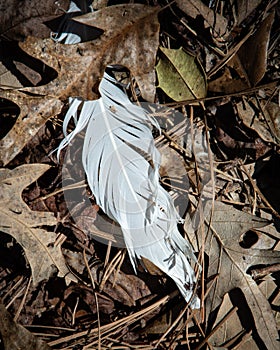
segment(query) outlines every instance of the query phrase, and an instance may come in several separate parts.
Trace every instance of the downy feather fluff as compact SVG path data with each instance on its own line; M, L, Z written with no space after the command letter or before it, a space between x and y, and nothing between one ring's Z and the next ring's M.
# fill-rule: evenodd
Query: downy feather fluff
M174 280L187 302L191 301L191 307L199 308L199 299L193 295L193 288L195 281L194 271L190 265L189 259L196 260L190 245L180 234L177 228L177 223L180 219L169 194L159 183L160 154L155 146L151 127L159 128L156 120L148 115L144 109L132 103L124 92L117 86L114 78L105 73L99 87L101 98L95 101L83 101L77 98L71 99L69 109L65 117L63 128L65 136L58 149L58 154L82 129L86 128L82 159L88 183L95 197L97 203L107 215L121 226L126 246L135 272L137 261L143 257L148 259ZM67 126L72 117L76 126L71 133L67 135ZM78 119L78 110L81 106L80 114Z

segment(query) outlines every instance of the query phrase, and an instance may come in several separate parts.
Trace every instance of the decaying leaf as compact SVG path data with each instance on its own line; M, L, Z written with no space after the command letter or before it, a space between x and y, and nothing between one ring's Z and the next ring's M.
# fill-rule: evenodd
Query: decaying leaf
M56 98L40 97L32 97L18 91L0 91L0 97L10 100L17 104L20 109L20 113L14 126L10 131L0 142L0 162L5 165L15 157L22 149L28 141L30 141L49 118L60 113L63 103Z
M215 202L215 206L211 221L211 228L205 243L205 251L209 259L208 276L209 278L217 276L217 280L212 287L207 298L206 303L207 312L213 311L220 305L225 294L235 289L241 290L251 311L257 332L268 349L278 349L278 344L277 342L278 334L274 317L270 305L249 273L251 267L256 265L277 263L280 259L280 252L276 251L255 249L251 248L246 249L242 247L242 234L251 229L265 226L267 221L219 202ZM207 227L205 229L207 233Z
M272 12L264 19L260 26L254 34L242 45L237 54L243 66L246 71L251 84L254 86L262 79L266 71L267 61L267 55L269 40L272 24L274 20L274 12Z
M232 93L241 91L257 84L263 77L266 71L267 61L267 53L270 34L271 29L274 18L274 11L265 18L256 32L247 39L236 53L227 63L221 76L209 82L209 90L213 92Z
M247 331L251 324L245 323L246 329L244 329L244 322L240 321L240 317L244 316L248 310L241 310L237 308L235 309L234 301L232 300L233 296L231 298L227 292L224 297L222 303L219 308L218 313L212 328L213 329L217 327L215 332L213 334L208 340L218 349L228 349L230 345L234 344L238 346L242 341L242 350L258 350L259 348L253 339L251 330Z
M24 36L31 35L41 37L48 37L50 32L50 31L43 22L55 16L59 9L67 8L68 0L60 0L59 3L52 0L47 0L43 1L37 0L32 0L32 5L29 0L23 0L19 2L16 0L11 0L8 2L1 0L0 7L1 5L1 10L0 33L3 38L10 40L22 40Z
M262 278L259 285L260 289L267 299L271 301L273 312L274 313L277 325L277 328L280 329L280 301L279 290L279 286L276 279L270 275Z
M30 350L51 350L51 348L43 341L37 338L30 332L22 326L13 321L13 319L2 303L0 303L0 334L2 338L4 349L15 350L21 349Z
M44 212L32 211L23 200L21 196L21 191L50 168L44 164L21 165L13 170L5 169L0 170L0 230L14 237L24 250L27 259L31 267L33 283L35 285L41 281L50 277L57 268L59 276L65 277L68 281L76 279L70 272L65 263L60 244L56 244L56 235L53 231L48 232L43 226L54 226L56 221L52 213Z
M254 100L246 100L236 104L237 110L239 116L246 126L255 130L262 139L268 142L271 142L279 144L280 138L280 121L279 117L280 109L279 105L273 102L268 102L260 101L259 104Z
M9 88L18 88L23 87L23 86L16 77L17 76L13 75L0 61L0 85L2 89Z
M237 54L235 54L230 60L224 68L223 73L218 77L208 82L208 90L212 92L220 92L225 94L239 92L246 89L250 87L250 84L248 76Z
M177 0L176 3L181 10L191 17L194 18L202 17L204 20L204 28L209 28L210 27L213 37L216 41L218 43L226 39L229 33L229 28L227 19L220 14L215 12L200 0Z
M194 56L188 54L181 48L178 50L162 48L160 48L164 55L160 60L156 67L157 74L160 88L171 98L176 101L182 101L190 99L201 98L206 97L206 79L201 66Z
M143 280L141 280L138 276L125 274L125 273L119 270L118 271L114 270L109 276L101 289L114 300L128 306L136 306L136 302L141 299L151 294L150 290ZM91 272L94 279L98 284L100 277L100 271L105 271L103 265L101 270L101 266L96 266L91 268Z
M261 3L263 1L259 0L250 1L242 0L237 0L234 4L233 9L235 13L235 25L237 26L241 24L243 20L249 16Z
M38 94L51 96L64 99L70 96L80 96L86 99L97 97L91 90L98 82L108 64L118 64L123 65L130 69L138 84L143 97L149 101L153 101L155 93L155 75L154 68L158 42L159 24L157 18L158 8L137 4L111 6L82 16L77 19L81 23L94 26L104 30L104 34L99 38L90 42L73 45L66 45L55 43L50 39L41 40L30 36L20 47L31 55L41 60L58 71L58 77L45 86L33 88L26 88L23 90Z

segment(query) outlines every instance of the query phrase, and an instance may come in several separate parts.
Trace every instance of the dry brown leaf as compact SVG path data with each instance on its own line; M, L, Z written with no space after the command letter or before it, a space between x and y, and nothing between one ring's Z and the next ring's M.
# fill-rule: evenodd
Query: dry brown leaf
M261 3L263 1L259 0L250 1L244 0L238 0L234 2L233 7L234 12L235 12L234 16L235 22L234 20L236 26L239 26L243 20L247 18Z
M256 131L261 138L265 141L274 143L279 144L280 140L280 118L279 120L280 109L279 105L273 102L268 102L260 101L258 105L256 100L245 100L236 104L238 114L240 118L246 126Z
M2 89L9 88L18 88L23 87L23 86L16 77L17 76L13 75L0 61L0 85Z
M224 68L222 75L215 79L211 80L208 84L208 90L212 92L220 92L224 94L231 93L239 92L244 90L250 87L250 83L247 74L242 65L238 56L234 55L233 57L227 64Z
M213 92L232 93L241 91L256 85L263 77L266 71L267 61L267 53L270 35L270 33L274 18L274 11L265 18L256 32L247 39L233 57L227 63L221 76L209 82L208 89Z
M202 16L204 20L204 28L210 28L212 33L213 40L219 43L219 41L224 41L227 37L229 33L228 23L227 19L220 14L216 12L211 9L200 0L176 0L176 3L180 9L186 13L189 16L195 19Z
M10 1L0 0L1 15L0 28L0 32L1 36L10 40L22 40L23 37L30 35L42 37L49 37L50 31L43 22L49 19L53 16L59 13L59 9L64 9L66 10L70 0L60 0L58 5L54 0L47 0L43 1L39 0L32 0L32 4L29 0L21 0L19 3L18 0L8 0Z
M258 350L259 348L252 338L251 334L244 329L244 323L242 324L238 314L239 310L234 311L225 321L225 317L234 309L234 305L231 299L227 293L224 297L216 318L212 328L217 327L217 329L214 333L209 339L209 340L214 347L218 347L218 349L228 349L230 345L234 344L236 346L246 337L246 342L242 344L242 350ZM250 325L245 324L246 327Z
M11 350L25 349L26 350L51 350L51 348L43 341L37 338L30 332L22 326L13 321L12 317L6 309L4 305L0 301L0 333L4 347L4 349Z
M0 140L0 161L4 166L10 161L20 152L27 142L31 140L48 119L60 113L63 103L56 98L40 97L32 97L18 91L0 91L0 97L10 100L17 104L20 108L20 113L15 124L8 134L4 138Z
M267 299L271 301L272 306L276 321L278 330L280 330L280 303L279 286L277 281L278 280L273 278L273 277L269 275L270 276L265 276L261 281L259 285L260 289Z
M45 212L32 211L23 200L21 195L24 188L25 188L50 168L47 164L30 164L20 166L12 170L6 169L0 169L0 230L12 236L23 248L32 271L33 284L36 285L41 281L49 278L57 268L59 276L65 277L68 281L76 279L70 272L65 263L60 244L55 243L57 235L53 232L49 232L42 227L53 226L57 223L53 213Z
M96 97L92 89L98 82L108 64L118 64L123 65L130 69L138 84L144 98L153 102L155 93L155 74L154 70L156 54L158 48L159 24L157 18L158 8L137 4L111 6L92 13L87 14L78 18L79 22L97 27L105 31L99 38L90 42L73 45L66 45L55 43L50 39L40 40L30 36L20 47L29 54L39 59L56 70L58 74L57 78L45 86L27 88L23 90L37 94L46 95L62 99L72 96L80 96L86 99Z
M121 271L114 272L110 275L103 288L103 292L109 295L112 299L122 303L123 304L129 306L136 306L136 301L142 298L151 294L151 293L147 285L138 277L134 275L130 275L126 274Z
M274 19L275 12L272 12L264 19L260 26L254 34L248 38L248 39L241 47L238 51L237 54L243 66L247 73L249 80L254 87L263 77L266 71L267 61L267 52L268 48L271 29Z
M280 258L280 252L268 250L250 249L242 248L239 242L242 241L242 234L253 228L264 227L267 223L267 221L219 202L215 202L215 207L211 222L211 228L205 243L205 251L209 258L208 277L219 275L217 280L212 287L206 301L207 315L214 310L220 305L225 294L230 291L236 289L241 290L252 313L256 329L261 339L266 345L268 349L278 349L278 344L277 342L278 334L274 317L270 306L268 302L253 279L248 272L249 268L256 265L265 264L273 264L279 262ZM206 232L208 227L205 227Z

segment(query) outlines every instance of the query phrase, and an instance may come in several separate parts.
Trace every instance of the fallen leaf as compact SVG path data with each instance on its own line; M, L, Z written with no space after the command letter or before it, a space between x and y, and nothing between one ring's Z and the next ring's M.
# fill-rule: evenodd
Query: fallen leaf
M71 269L76 271L80 274L82 274L84 270L84 260L83 256L81 252L78 252L72 251L68 249L63 249L63 254L68 265L71 266Z
M243 90L248 89L250 85L249 79L245 70L241 63L241 61L236 53L230 60L224 68L221 75L213 80L209 81L208 86L208 90L212 92L220 92L224 94L231 93L239 92Z
M110 275L103 288L103 292L111 296L115 300L125 305L130 306L135 306L137 301L142 298L151 294L151 293L147 285L138 277L134 275L130 275L126 274L121 271L119 271L114 273L114 272Z
M280 140L280 121L279 117L280 109L279 105L273 102L259 101L259 105L255 99L250 99L248 100L244 100L236 104L238 114L240 118L246 126L256 131L260 137L265 141L274 143L279 144Z
M182 101L190 99L201 98L206 97L206 79L202 68L194 56L188 54L181 48L178 50L168 49L161 47L160 49L164 54L157 65L156 68L159 84L158 86L171 98L176 101Z
M279 290L279 286L277 282L277 279L269 275L261 279L259 286L262 292L268 300L270 300L272 305L273 311L277 324L277 328L280 329L280 301Z
M8 164L23 148L27 142L31 140L48 119L59 114L62 108L62 102L55 98L41 97L32 97L18 91L9 91L4 91L0 92L0 98L4 98L12 101L20 107L20 113L15 124L8 134L4 138L0 140L0 162L4 165Z
M266 72L267 62L267 54L271 30L274 19L275 12L272 12L264 19L260 26L254 34L250 36L237 52L237 54L243 66L246 71L251 84L254 86L261 80Z
M251 311L254 321L256 329L263 343L270 349L278 349L278 334L274 317L270 305L249 273L250 267L257 265L278 263L280 259L280 252L268 250L263 250L250 248L246 249L240 245L244 233L252 228L258 228L267 225L267 220L262 219L245 212L236 209L231 206L216 201L211 220L211 228L205 243L205 252L209 258L208 277L218 276L217 280L212 287L207 298L206 303L207 314L211 313L220 305L225 294L235 289L241 290ZM207 232L207 225L204 230Z
M213 346L219 348L228 349L230 345L234 344L235 345L241 343L246 335L247 340L245 344L242 344L242 350L255 350L259 349L259 348L252 338L249 322L242 323L240 319L240 313L244 315L248 310L239 310L241 309L234 310L235 303L229 295L226 293L220 306L214 323L213 324L212 328L217 327L215 332L213 334L209 339L209 340ZM230 313L230 317L225 320L225 319Z
M71 308L74 300L81 299L77 306L76 323L79 322L79 314L84 313L88 317L92 317L92 314L96 314L98 312L105 314L111 314L115 311L115 307L114 303L113 298L109 297L105 295L94 291L90 288L82 284L73 284L68 287L64 292L63 298L61 298L61 304L59 310L63 316L67 314L69 315L69 321L71 322L72 311ZM82 325L85 317L82 317L81 323ZM96 305L96 301L98 302L98 306Z
M16 0L10 0L9 2L1 1L1 11L0 32L1 36L9 40L22 40L24 36L31 35L41 37L49 37L50 31L43 22L54 16L59 9L66 9L69 2L68 0L60 0L58 4L52 0L47 0L43 1L37 0L32 0L32 7L29 0L23 0L19 2Z
M0 301L0 333L4 347L4 349L15 350L21 349L30 350L51 350L51 348L43 341L37 338L30 332L22 326L13 321L12 317L6 309L4 305Z
M236 27L237 26L239 26L243 20L247 18L261 3L263 1L259 0L250 1L244 0L237 0L234 5L233 9L235 12L235 18L234 18Z
M16 77L17 76L13 75L0 61L0 86L2 89L9 88L9 89L14 88L18 88L23 87L23 86Z
M270 33L274 18L274 11L265 18L259 27L242 45L233 57L229 60L224 69L222 75L210 81L208 87L210 91L215 92L230 93L239 92L257 84L263 77L266 71L267 63L267 53L270 35Z
M32 211L23 200L21 194L24 189L50 168L48 165L42 164L21 165L13 170L5 169L0 169L0 230L12 236L22 247L31 268L32 274L33 284L36 285L41 281L49 278L54 273L57 268L58 275L64 277L69 281L71 280L76 281L76 279L70 272L65 263L61 250L61 246L55 242L57 236L54 232L48 231L43 227L56 225L56 220L53 214L48 212L44 212Z
M211 9L200 0L176 0L176 3L180 9L186 13L189 16L195 19L201 17L204 19L204 28L206 29L210 27L212 34L212 36L217 45L220 42L225 41L229 33L229 27L227 19L223 16L217 12Z
M116 64L123 65L130 69L138 84L143 97L149 101L153 101L155 93L155 74L154 69L156 54L158 48L159 24L157 18L158 8L137 4L128 4L126 5L116 5L104 8L98 11L75 18L79 22L99 28L105 31L100 38L89 42L72 45L66 45L55 43L50 39L41 40L34 37L30 37L20 45L23 50L54 68L58 73L58 77L45 86L21 89L39 95L47 95L58 98L64 99L70 96L78 96L88 99L97 97L92 90L99 80L108 64Z

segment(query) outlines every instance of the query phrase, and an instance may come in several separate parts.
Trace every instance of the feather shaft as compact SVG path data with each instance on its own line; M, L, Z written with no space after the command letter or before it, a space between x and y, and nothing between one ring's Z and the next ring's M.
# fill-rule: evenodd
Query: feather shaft
M169 193L159 183L160 152L156 149L152 133L152 127L159 127L157 121L148 115L144 109L130 102L128 96L117 86L114 78L105 73L99 87L101 98L96 101L83 101L73 99L65 118L63 128L65 137L58 149L58 154L82 129L86 128L83 150L83 164L89 185L95 197L97 203L109 217L120 225L132 265L136 271L137 261L146 258L152 262L173 279L187 302L191 301L191 306L199 309L199 299L192 293L196 280L194 272L189 260L197 261L191 246L179 233L177 224L180 219ZM67 135L67 125L73 117L76 127L71 133ZM77 116L77 109L82 106L79 118Z

